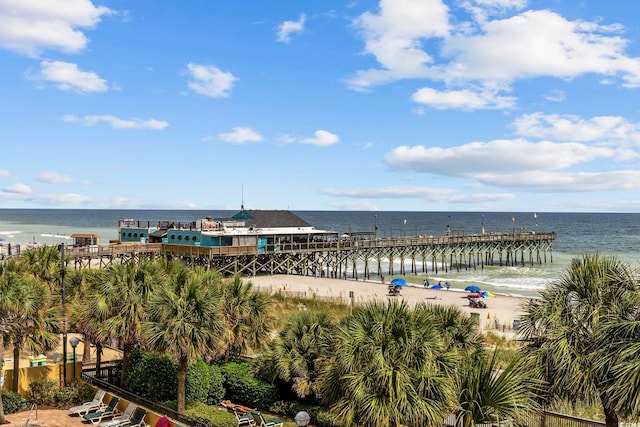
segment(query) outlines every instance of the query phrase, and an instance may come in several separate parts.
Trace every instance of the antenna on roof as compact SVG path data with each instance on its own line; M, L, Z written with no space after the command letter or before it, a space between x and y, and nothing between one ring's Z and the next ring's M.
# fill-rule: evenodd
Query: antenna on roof
M241 212L244 212L244 204L243 187L243 182L241 185Z

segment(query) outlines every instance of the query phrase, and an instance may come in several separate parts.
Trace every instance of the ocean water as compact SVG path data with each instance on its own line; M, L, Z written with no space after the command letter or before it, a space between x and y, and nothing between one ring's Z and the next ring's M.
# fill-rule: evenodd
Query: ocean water
M534 296L549 283L558 279L574 257L585 252L599 252L617 257L635 267L640 266L640 214L628 213L564 213L452 212L325 211L293 211L318 229L347 233L362 231L376 232L379 237L389 237L427 235L445 235L448 225L453 233L473 234L483 232L506 232L523 229L542 232L556 231L557 238L553 246L552 263L509 267L492 266L474 270L427 273L431 282L447 281L455 288L477 283L484 289L506 294ZM0 240L2 245L36 243L51 245L72 241L70 235L74 233L95 233L103 244L117 238L117 220L128 218L153 222L164 220L186 222L205 217L229 217L238 211L170 210L78 210L56 209L0 209ZM415 278L415 283L420 284L426 275L419 273Z

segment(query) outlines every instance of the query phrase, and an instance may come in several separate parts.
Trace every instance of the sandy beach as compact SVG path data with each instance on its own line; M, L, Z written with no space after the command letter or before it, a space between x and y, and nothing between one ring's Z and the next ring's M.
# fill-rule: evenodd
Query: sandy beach
M353 292L353 304L359 304L372 300L379 300L384 301L390 298L401 298L411 305L421 302L429 304L449 305L457 307L467 314L476 313L479 318L481 329L494 331L512 336L514 334L513 327L513 321L517 319L522 312L519 305L527 299L517 297L498 295L491 297L485 298L487 308L474 308L469 306L467 298L468 293L462 289L426 289L422 286L410 284L401 288L400 296L388 296L387 284L377 281L363 281L321 278L291 275L273 275L269 276L257 276L249 279L255 287L272 293L281 292L289 295L304 296L310 298L329 298L342 301L347 304L351 302L350 292Z

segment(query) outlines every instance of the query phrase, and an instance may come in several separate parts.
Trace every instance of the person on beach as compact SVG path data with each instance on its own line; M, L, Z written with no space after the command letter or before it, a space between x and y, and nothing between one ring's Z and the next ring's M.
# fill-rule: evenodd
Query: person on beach
M445 281L445 286L448 291L450 289L450 285L448 281L446 283Z
M423 283L425 289L428 289L430 287L430 283L428 279L425 279Z

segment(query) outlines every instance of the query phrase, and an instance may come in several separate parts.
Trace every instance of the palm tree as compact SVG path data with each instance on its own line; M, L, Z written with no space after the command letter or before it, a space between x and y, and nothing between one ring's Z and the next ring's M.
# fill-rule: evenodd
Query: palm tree
M222 347L225 361L228 361L230 356L239 356L262 346L265 340L269 337L273 320L269 310L270 299L268 295L254 291L251 282L245 283L240 276L236 275L231 280L223 282L219 281L223 295L222 310L225 323L224 334L222 340Z
M32 274L40 280L48 284L51 290L53 290L59 277L60 261L60 253L56 246L44 246L30 249L20 253L19 262L24 270Z
M72 326L83 334L84 340L83 362L89 362L91 357L91 343L95 344L96 350L96 371L99 375L101 363L102 348L107 342L104 326L110 315L110 308L107 304L105 296L99 291L99 287L105 282L103 270L82 269L70 275L71 288L75 290L70 299L70 317Z
M336 325L326 313L304 311L292 317L280 331L278 337L270 342L264 355L260 356L256 362L258 375L268 381L282 380L291 383L291 388L299 397L304 398L314 394L318 397L317 382L321 369L322 361L327 358L327 349L330 336Z
M118 342L123 352L122 380L123 384L129 368L129 361L132 351L140 345L142 326L147 319L146 305L153 289L161 286L166 276L160 263L145 261L134 262L133 260L125 264L111 266L105 271L104 280L99 287L99 293L104 296L104 301L99 301L99 304L109 310L101 327L99 334L102 340L113 340Z
M22 273L15 276L10 285L15 287L14 294L17 310L9 314L9 318L13 320L8 327L6 333L10 340L13 347L13 357L14 361L12 390L17 392L18 384L20 353L25 348L38 353L53 349L58 344L59 338L57 333L61 316L59 307L53 304L49 287L35 277L27 274Z
M503 368L496 364L498 351L496 348L489 357L482 351L474 354L465 360L460 366L460 371L457 376L457 390L459 406L456 410L456 427L474 427L478 424L509 422L524 417L537 409L536 399L542 382L535 379L518 359L511 361L507 367Z
M478 331L477 322L467 314L462 312L460 309L454 306L430 305L430 310L433 314L436 329L443 338L448 350L454 351L454 350L466 353L478 351L483 348L485 344L483 335Z
M446 353L442 340L434 326L433 313L422 303L411 310L404 301L393 300L386 303L374 301L356 309L337 330L331 350L332 355L322 373L320 384L321 393L330 405L333 414L344 426L367 425L383 426L414 425L434 425L443 421L443 414L453 411L454 385L450 374L454 371L455 355Z
M17 274L13 272L9 272L3 265L0 271L0 375L4 372L4 335L9 332L10 327L17 321L18 314L20 309L19 298L16 294L18 290L16 279ZM0 394L0 425L6 423L1 393Z
M213 355L223 332L223 322L220 312L220 306L222 298L215 283L219 279L216 273L198 268L193 271L187 271L186 267L154 292L150 300L148 309L149 319L144 325L144 336L148 347L154 351L170 355L176 360L178 385L177 400L177 410L182 413L185 409L185 390L187 367L198 359Z
M606 321L599 339L601 349L596 356L600 364L599 369L612 374L612 379L607 386L607 395L610 396L610 400L616 402L616 408L621 418L636 419L640 411L640 292L631 292L614 307L615 312Z
M571 402L582 400L590 403L599 401L603 409L607 427L614 427L618 425L619 414L622 409L619 390L611 387L619 373L614 368L619 354L609 351L617 338L616 334L608 333L613 325L619 324L623 320L617 307L627 306L627 301L636 297L640 289L635 271L614 257L606 257L599 254L585 254L573 259L569 267L560 279L549 285L541 294L540 303L528 303L524 308L526 315L522 318L520 330L524 338L531 341L526 350L527 361L531 367L537 369L539 376L548 383L547 398L549 402L557 398L564 398Z

